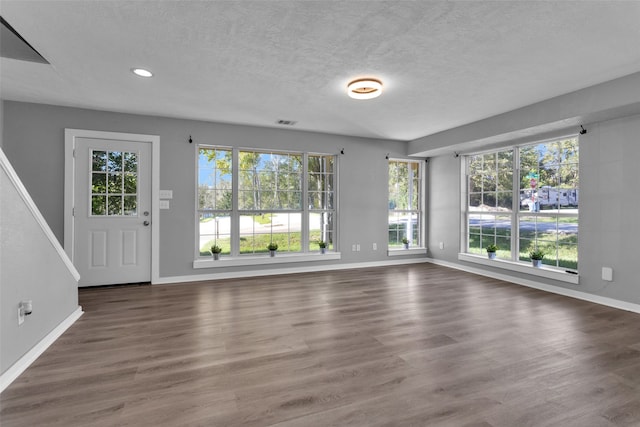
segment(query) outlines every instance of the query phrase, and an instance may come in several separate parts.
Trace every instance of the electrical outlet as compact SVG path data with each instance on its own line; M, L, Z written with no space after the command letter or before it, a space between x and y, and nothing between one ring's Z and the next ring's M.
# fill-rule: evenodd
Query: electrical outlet
M361 244L357 244L356 247L356 251L360 251L361 250L360 245Z
M372 248L375 252L377 249L377 243L373 243L372 246Z
M444 249L444 242L439 242L439 249L442 249L440 250Z
M605 281L613 281L613 269L609 267L602 267L602 280Z
M352 251L356 251L356 244L353 244L352 247Z

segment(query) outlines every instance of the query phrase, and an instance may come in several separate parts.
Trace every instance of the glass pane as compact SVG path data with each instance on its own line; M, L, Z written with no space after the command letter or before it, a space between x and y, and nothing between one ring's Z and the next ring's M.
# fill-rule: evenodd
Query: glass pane
M506 210L507 211L512 211L512 192L499 192L497 195L498 198L497 205L500 211Z
M108 196L108 215L111 216L119 216L123 214L122 207L122 196Z
M496 191L497 187L496 175L494 174L487 174L483 176L483 182L482 180L483 190L486 192L491 192Z
M106 215L106 196L92 196L91 216L92 215L97 216L101 216Z
M127 172L136 173L137 171L137 153L131 152L125 152L124 155L124 171Z
M470 175L469 178L469 191L472 192L478 192L482 191L482 176L480 175Z
M215 198L216 194L215 190L206 190L200 189L198 196L199 196L198 203L198 210L207 209L216 209Z
M230 216L225 213L201 212L199 215L199 252L200 256L211 256L211 249L215 244L221 248L221 254L231 254Z
M124 196L124 215L129 216L136 216L137 214L137 196Z
M482 194L480 193L471 193L469 196L469 207L472 208L479 208L482 203Z
M496 192L485 192L483 195L483 200L482 204L486 207L492 210L497 206Z
M106 166L107 152L105 151L92 151L92 170L95 171L106 171Z
M108 176L108 183L107 187L110 194L121 194L122 192L122 174L116 173L110 173Z
M92 193L99 193L103 194L106 193L106 174L102 173L94 173L96 172L92 173Z
M124 175L124 193L129 194L137 194L137 175L136 175L128 173Z
M123 156L122 152L116 152L108 152L108 163L107 167L109 172L121 172L123 169Z
M319 251L320 249L317 242L321 241L325 242L327 251L333 250L334 246L333 235L332 231L334 226L333 222L334 220L333 213L329 212L313 212L309 214L309 239L308 237L309 245L308 250L313 251Z
M220 210L232 210L232 193L231 189L223 189L221 190L216 190L215 195L215 209Z

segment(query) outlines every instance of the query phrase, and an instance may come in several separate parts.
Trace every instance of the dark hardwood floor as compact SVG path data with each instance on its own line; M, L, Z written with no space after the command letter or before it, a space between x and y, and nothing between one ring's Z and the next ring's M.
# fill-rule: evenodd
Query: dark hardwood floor
M23 426L465 426L573 426L577 427L640 426L640 315L523 287L430 264L411 265L184 284L80 290L80 301L86 314L0 396L0 423L2 427Z

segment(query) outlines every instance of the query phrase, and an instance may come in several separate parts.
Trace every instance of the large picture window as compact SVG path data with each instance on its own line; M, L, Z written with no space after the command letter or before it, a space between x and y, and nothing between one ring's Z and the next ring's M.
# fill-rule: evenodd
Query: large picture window
M418 247L422 246L422 191L421 162L404 160L389 160L388 168L389 186L388 241L388 249L402 248L405 244Z
M271 243L278 244L278 252L290 253L319 252L319 241L327 242L327 250L334 250L335 224L334 200L335 196L335 157L331 155L234 149L200 146L198 152L198 212L199 228L197 249L200 256L209 256L211 246L216 245L222 249L222 254L238 255L268 253L267 246Z
M579 168L578 137L543 142L508 148L497 151L472 155L466 157L468 198L467 213L467 252L481 254L489 244L497 245L497 258L515 261L529 261L532 250L541 250L544 254L543 264L564 269L578 270Z

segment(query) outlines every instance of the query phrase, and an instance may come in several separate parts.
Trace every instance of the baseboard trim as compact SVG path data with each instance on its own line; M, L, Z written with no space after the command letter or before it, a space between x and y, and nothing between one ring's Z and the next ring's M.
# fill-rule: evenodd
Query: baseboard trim
M636 313L640 313L640 305L584 292L536 282L535 281L492 272L490 273L484 270L437 259L428 258L427 262L479 275L498 279L520 285L545 291L594 303L614 308Z
M428 258L401 259L358 263L324 265L312 265L301 267L284 268L264 270L242 271L199 275L161 277L151 284L160 284L189 283L194 282L241 278L265 276L287 274L351 269L377 267L384 266L408 264L423 263L428 262Z
M72 313L55 328L26 353L0 376L0 393L2 392L32 364L49 347L83 314L82 307L78 306L76 310Z

